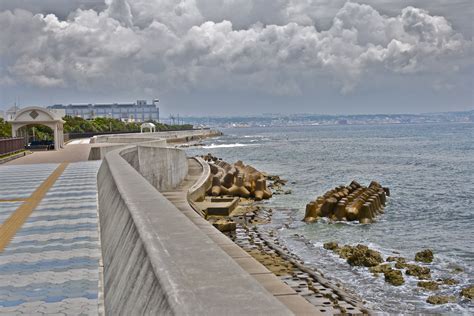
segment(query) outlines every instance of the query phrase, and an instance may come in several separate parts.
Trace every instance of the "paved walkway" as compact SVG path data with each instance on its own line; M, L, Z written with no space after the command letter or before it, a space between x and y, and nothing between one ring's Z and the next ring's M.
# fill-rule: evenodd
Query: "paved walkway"
M57 151L36 151L29 155L8 162L4 165L14 165L48 163L76 162L84 161L88 161L89 157L90 148L92 147L92 144L86 144L82 143L80 144L70 144L66 145L64 149Z
M39 164L16 166L0 166L0 314L19 315L63 314L72 315L99 315L99 291L100 249L98 228L96 175L101 161L92 162Z

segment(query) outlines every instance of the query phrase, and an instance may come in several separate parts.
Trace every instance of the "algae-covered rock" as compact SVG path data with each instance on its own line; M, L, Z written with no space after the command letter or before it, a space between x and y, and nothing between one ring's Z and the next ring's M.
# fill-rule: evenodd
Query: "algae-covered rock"
M404 279L402 274L401 271L392 269L391 269L384 272L385 281L395 286L399 286L403 284L404 284Z
M333 251L337 249L338 247L339 249L339 246L337 242L326 242L328 243L324 243L323 248L329 250L333 250Z
M348 259L352 254L354 250L355 247L349 246L350 245L345 245L335 250L336 253L339 254L340 257L344 259Z
M428 290L434 291L439 289L438 283L434 281L419 281L417 284L418 287L421 287Z
M407 266L406 264L406 274L409 275L417 277L419 279L430 279L431 277L430 270L429 268L416 265L412 264L408 264Z
M373 267L383 262L382 257L380 253L374 250L368 248L367 246L358 244L354 249L352 253L347 259L347 261L350 265L355 266Z
M436 295L428 297L427 302L434 305L444 304L452 302L455 302L456 300L454 296L447 296L439 295Z
M425 263L430 263L432 262L434 258L432 250L428 249L426 249L415 254L415 261L417 261Z
M460 267L453 267L451 271L453 273L461 273L465 271Z
M392 269L390 265L391 264L379 264L379 265L371 267L369 269L370 272L376 275L380 273L384 273Z
M473 300L474 298L474 285L471 285L467 287L462 289L461 294L461 296L468 298L471 300Z
M391 262L402 263L402 264L406 263L406 259L402 257L390 256L386 259L387 262Z
M395 268L400 269L405 269L409 264L406 263L401 261L398 261L397 263L396 261Z
M446 278L442 279L438 279L437 281L438 281L445 285L454 285L459 284L459 281L456 280L451 278Z

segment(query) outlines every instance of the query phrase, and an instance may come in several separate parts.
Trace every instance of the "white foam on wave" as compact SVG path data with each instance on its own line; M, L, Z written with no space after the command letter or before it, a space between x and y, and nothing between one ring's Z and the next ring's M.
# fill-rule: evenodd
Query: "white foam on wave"
M231 144L221 144L217 145L213 143L214 144L208 145L202 147L207 149L220 148L229 148L238 147L242 147L251 146L248 144L243 144L239 143Z

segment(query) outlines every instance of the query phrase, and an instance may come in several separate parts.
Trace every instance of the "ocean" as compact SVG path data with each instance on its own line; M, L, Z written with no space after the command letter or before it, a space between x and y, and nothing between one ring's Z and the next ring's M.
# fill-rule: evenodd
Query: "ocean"
M288 249L299 256L307 265L315 267L326 276L362 297L373 310L384 312L474 313L474 305L467 300L458 299L456 303L435 306L426 303L427 296L437 294L459 296L460 289L474 282L474 124L469 123L459 124L381 125L355 126L351 125L223 129L224 136L204 141L206 146L188 149L188 155L212 154L230 162L240 160L270 174L275 174L288 181L285 190L291 190L292 194L275 196L262 204L274 210L273 221L262 228L276 231L279 238ZM405 276L405 284L397 287L385 283L382 277L374 277L366 268L349 266L345 261L322 247L326 241L336 241L342 244L352 244L363 243L381 252L384 256L397 255L413 260L416 252L426 248L432 249L435 255L435 261L430 265L433 280L448 277L459 281L458 285L441 287L439 291L430 292L417 287L417 278ZM349 184L353 179L367 186L373 179L390 188L391 194L384 214L378 217L375 223L368 225L348 223L333 223L323 220L313 224L302 223L306 204L336 186ZM455 273L455 268L461 268L463 272Z

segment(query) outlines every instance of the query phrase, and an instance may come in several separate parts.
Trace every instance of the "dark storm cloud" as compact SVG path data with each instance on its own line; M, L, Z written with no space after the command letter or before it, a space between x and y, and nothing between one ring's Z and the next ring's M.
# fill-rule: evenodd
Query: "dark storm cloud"
M353 93L361 84L367 89L366 77L372 75L399 76L403 77L426 76L431 79L432 89L445 89L453 86L444 78L456 77L456 73L472 64L472 41L443 16L412 6L401 7L399 2L380 1L373 6L352 2L320 0L184 0L180 1L168 0L107 0L104 5L99 2L73 1L59 12L58 1L49 0L38 6L39 1L24 1L16 6L29 10L6 10L0 13L0 55L2 59L0 85L5 92L21 87L86 91L92 95L105 91L114 92L128 90L130 95L154 95L187 92L195 90L210 91L220 89L241 93L261 93L269 95L303 95L323 83L337 88L342 94ZM1 9L13 9L13 2L4 2ZM454 5L462 5L460 1L454 0Z

